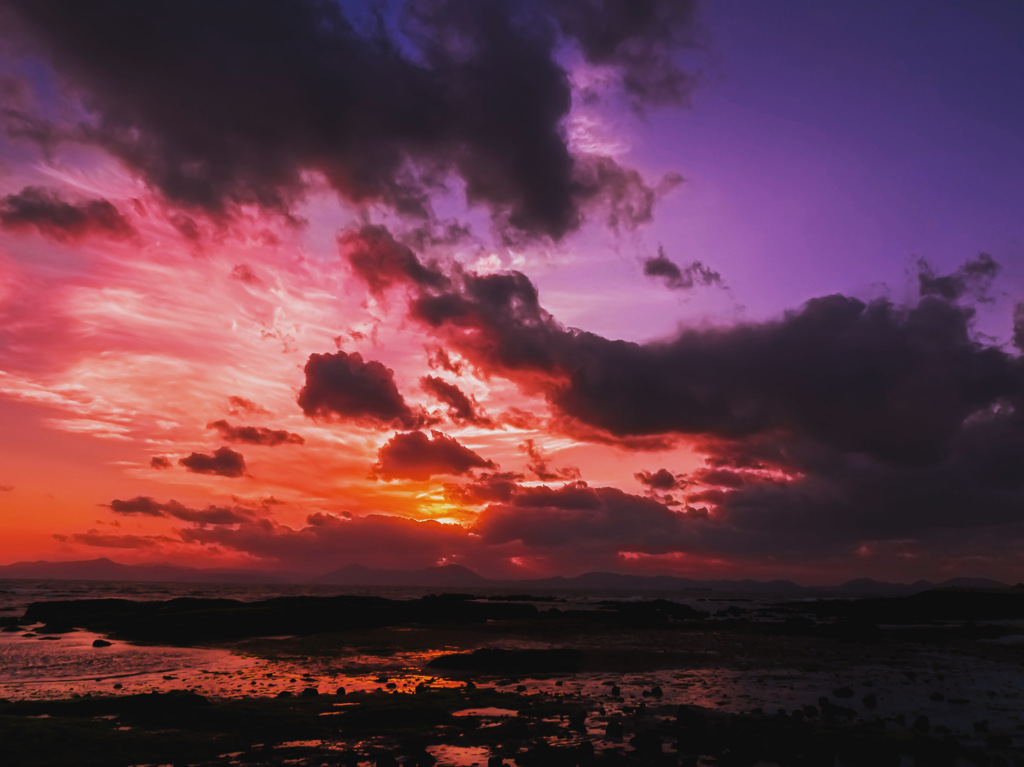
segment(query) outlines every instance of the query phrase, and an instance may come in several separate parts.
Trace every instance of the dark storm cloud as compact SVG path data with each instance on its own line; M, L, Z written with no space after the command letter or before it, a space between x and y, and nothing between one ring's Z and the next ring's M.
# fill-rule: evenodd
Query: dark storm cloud
M477 2L469 0L409 0L398 5L394 18L353 20L329 0L154 0L141 4L125 0L83 4L74 0L2 0L31 37L38 41L59 73L81 93L93 122L73 129L50 125L23 111L7 115L21 133L52 143L70 137L104 147L177 205L221 217L242 203L287 213L305 190L304 172L315 171L342 197L355 202L380 202L404 214L428 215L429 197L452 173L461 179L469 204L485 205L505 231L560 237L578 226L590 206L610 204L620 209L609 216L625 225L645 220L645 183L607 158L597 163L579 162L570 154L562 124L571 106L570 80L557 59L561 42L576 42L585 60L614 67L622 73L624 89L639 104L682 100L690 81L673 65L672 50L687 42L691 2L606 0L581 4L544 0Z
M228 398L229 408L228 412L234 415L268 415L270 412L258 404L246 398L232 395Z
M983 253L960 266L952 275L936 275L931 267L923 258L917 262L919 291L921 296L931 295L954 301L966 295L970 295L978 300L986 300L987 292L993 281L1001 270L1001 267L989 254Z
M144 536L100 533L96 530L90 530L85 533L76 533L69 536L55 537L59 540L65 541L69 540L83 545L100 548L133 549L150 549L172 540L163 536Z
M490 545L519 541L529 549L565 548L570 549L598 547L612 551L638 549L657 551L687 545L686 515L671 510L654 500L628 494L612 488L591 488L582 483L574 483L557 489L545 488L524 488L506 503L490 505L480 515L474 529L484 543Z
M1001 528L1012 532L1022 523L1021 510L1024 506L1024 480L1018 468L1024 464L1024 425L1018 415L1003 411L976 416L953 438L944 460L927 466L894 465L860 454L846 453L809 439L777 437L781 450L788 455L785 479L746 474L746 482L731 489L725 486L688 496L689 503L710 502L717 504L722 526L704 544L724 550L809 556L849 554L865 542L925 542L957 531L964 546Z
M529 461L526 468L541 481L572 480L580 478L580 469L570 466L558 468L552 467L548 458L532 439L528 439L519 445L519 449L528 455Z
M907 306L836 295L815 299L775 320L716 328L687 329L664 341L642 344L613 340L561 326L542 306L535 287L522 273L456 275L452 290L423 292L410 303L410 314L485 375L502 375L548 400L555 413L550 423L579 439L626 443L634 439L686 437L707 464L683 477L664 470L637 474L655 504L684 507L686 526L680 550L811 559L907 544L921 548L960 529L964 546L978 546L1002 530L1019 535L1024 495L1024 368L1021 358L976 339L972 328L974 312L964 298L983 298L999 266L984 255L963 265L950 280L933 276L924 281L923 297ZM488 483L449 488L449 496L468 504L490 492ZM494 495L506 506L522 505L521 487L505 482ZM1015 342L1024 347L1024 309L1015 311ZM695 507L711 504L713 514Z
M667 287L674 290L687 290L697 286L709 286L713 284L721 285L721 276L716 272L705 266L698 260L682 268L670 260L660 247L658 256L649 258L644 261L644 274L652 277L663 278Z
M1024 351L1024 302L1015 304L1013 318L1013 343L1019 351Z
M243 455L225 446L216 450L211 454L205 454L194 452L185 458L179 459L178 463L193 473L218 475L228 477L240 477L245 474L246 468Z
M172 463L166 456L153 456L150 461L150 467L154 469L161 470L172 468Z
M429 345L424 348L427 353L427 363L431 370L443 370L451 373L456 376L462 375L464 365L461 361L453 360L449 353L442 347Z
M396 241L387 228L382 226L367 225L357 230L351 230L341 233L338 238L339 251L347 260L356 276L360 278L375 295L380 295L387 289L396 284L411 284L421 287L445 287L448 283L447 278L437 270L423 265L409 247Z
M140 497L127 500L114 499L108 506L114 513L126 515L164 516L164 505L149 497Z
M474 481L461 484L445 484L445 496L450 502L472 506L476 506L496 502L507 502L520 488L519 482L524 479L524 475L514 472L482 472L475 477Z
M337 418L385 426L397 425L409 429L418 427L423 419L408 406L395 384L393 371L377 361L365 362L359 353L348 354L342 351L331 354L311 354L305 367L305 383L298 396L298 404L308 417Z
M971 338L972 310L930 295L907 308L881 300L868 303L838 294L816 299L774 321L721 328L687 329L671 340L645 344L609 340L593 334L564 328L541 308L535 287L525 275L514 273L464 276L457 289L418 297L410 306L411 315L437 331L455 349L486 371L499 373L544 393L560 414L619 438L680 434L730 436L756 435L778 430L806 435L829 445L894 463L917 465L941 460L966 418L1021 390L1020 362L996 348L982 346Z
M0 198L0 228L16 231L23 231L34 228L43 235L59 242L76 242L93 235L119 240L127 239L135 234L135 229L122 215L113 204L104 199L94 199L76 203L67 202L54 192L42 188L29 186L17 193Z
M243 426L233 426L225 420L218 420L207 425L207 429L216 429L225 441L273 447L285 444L304 444L304 438L299 435L283 430L274 430L263 427Z
M680 70L672 58L673 51L688 42L684 36L689 33L697 3L692 0L584 0L577 2L554 0L549 3L565 34L575 39L587 59L597 64L617 66L623 70L623 85L639 104L650 102L683 102L693 87L692 77Z
M171 518L202 525L226 525L237 524L252 518L252 513L244 509L238 508L219 507L211 505L204 509L192 509L176 501L159 502L150 497L139 496L128 500L115 499L107 506L116 514L129 516L134 515Z
M437 431L431 431L431 437L419 431L396 435L380 448L377 463L373 469L376 476L388 481L400 478L416 480L426 480L436 475L464 475L476 468L487 469L497 468L495 464L462 445L452 437Z
M637 480L652 490L664 492L684 487L687 483L684 475L677 475L663 468L654 472L646 471L639 472L634 475Z
M471 544L468 532L460 526L427 521L419 522L405 518L379 515L352 517L316 513L308 516L304 527L292 528L267 519L251 520L236 527L189 528L178 532L184 542L221 547L271 561L285 568L318 574L353 563L385 568L412 569L435 565L443 558L463 551Z
M455 385L434 376L425 376L420 379L420 383L423 389L448 406L448 417L457 424L470 424L485 428L495 428L496 424L481 411L478 404Z

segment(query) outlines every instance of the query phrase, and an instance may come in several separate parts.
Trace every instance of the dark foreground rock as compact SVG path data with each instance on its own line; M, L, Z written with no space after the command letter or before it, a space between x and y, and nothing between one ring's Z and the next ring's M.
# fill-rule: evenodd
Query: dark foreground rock
M693 706L659 706L631 714L610 714L592 703L535 694L524 696L481 689L438 689L411 694L381 692L347 694L341 707L335 695L215 701L187 692L40 702L0 702L0 750L5 764L33 767L65 765L121 767L133 764L248 765L426 765L444 762L430 753L444 746L485 748L487 764L513 763L527 767L591 765L599 767L654 765L778 765L895 767L899 765L1016 764L1024 755L1008 736L993 736L978 744L881 723L847 723L783 715L732 715ZM484 710L488 707L511 709L519 713L496 720L466 713L466 709Z
M484 623L488 621L532 619L538 615L536 607L526 604L476 601L465 595L442 595L413 600L392 600L374 597L284 597L256 602L244 602L226 599L183 598L156 602L139 602L122 599L94 599L32 603L21 620L22 624L42 623L65 630L82 628L128 640L169 644L189 644L213 640L229 640L286 634L301 635L412 624L431 625Z

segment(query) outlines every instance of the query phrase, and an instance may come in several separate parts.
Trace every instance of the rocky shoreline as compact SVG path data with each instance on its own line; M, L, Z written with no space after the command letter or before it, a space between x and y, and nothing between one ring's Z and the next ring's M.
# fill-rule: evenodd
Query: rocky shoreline
M471 765L754 765L991 767L1024 764L1024 705L1019 698L1024 666L1018 643L1024 606L1019 592L937 592L913 597L733 605L705 611L667 600L601 601L583 606L524 595L501 599L448 594L400 601L373 597L291 597L252 602L186 599L140 602L104 599L34 603L18 618L5 618L5 631L42 640L85 629L106 636L92 648L98 654L124 642L217 647L272 662L280 657L307 674L236 688L229 696L167 686L139 694L114 683L103 691L60 700L0 701L0 758L16 765ZM373 685L344 686L356 671L373 674Z

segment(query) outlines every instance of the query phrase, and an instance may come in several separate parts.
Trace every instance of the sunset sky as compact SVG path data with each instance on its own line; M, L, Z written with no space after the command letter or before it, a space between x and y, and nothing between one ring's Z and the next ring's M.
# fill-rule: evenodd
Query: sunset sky
M828 582L863 576L900 580L968 575L1024 581L1024 4L1005 1L628 0L0 0L0 561L93 559L321 573L349 564L405 569L457 562L490 577L532 577L592 570Z

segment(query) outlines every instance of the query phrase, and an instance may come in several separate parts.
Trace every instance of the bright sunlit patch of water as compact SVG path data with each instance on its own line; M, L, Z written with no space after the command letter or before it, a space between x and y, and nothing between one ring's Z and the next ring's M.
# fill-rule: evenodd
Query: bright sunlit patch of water
M427 752L436 759L439 765L449 765L453 767L470 767L486 765L491 752L487 747L478 747L447 745L427 746Z

